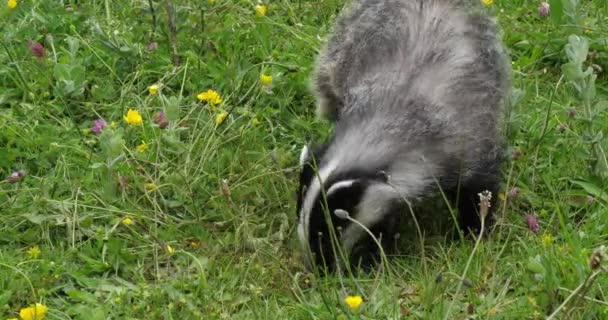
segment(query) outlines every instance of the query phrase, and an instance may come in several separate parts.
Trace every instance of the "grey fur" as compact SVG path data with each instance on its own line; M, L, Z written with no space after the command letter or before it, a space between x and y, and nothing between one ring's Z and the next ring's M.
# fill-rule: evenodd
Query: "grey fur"
M356 213L349 214L369 227L383 219L382 202L403 196L409 202L422 198L433 190L440 179L442 188L455 188L458 182L465 185L472 180L493 182L498 175L501 158L501 133L499 129L503 101L509 89L507 57L499 40L495 23L483 14L478 1L429 0L355 0L340 16L332 34L318 59L314 79L314 89L319 103L317 112L322 117L336 121L334 135L321 159L316 159L323 180L357 168L380 168L390 177L391 189L379 184L368 190ZM307 212L317 195L306 193L298 228L301 243L306 246L308 234ZM361 233L347 230L344 243L354 243Z

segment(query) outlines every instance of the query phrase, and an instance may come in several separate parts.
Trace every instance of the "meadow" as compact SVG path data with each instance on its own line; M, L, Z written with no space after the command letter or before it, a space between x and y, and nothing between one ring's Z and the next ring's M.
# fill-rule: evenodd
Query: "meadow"
M345 1L279 0L264 3L246 0L54 0L1 0L0 11L0 319L458 319L608 319L608 187L607 132L608 124L608 0L553 0L546 3L529 0L483 0L483 7L498 19L512 63L513 88L503 126L508 143L502 191L493 200L498 220L488 238L460 240L445 234L446 226L420 216L422 231L403 238L400 254L389 258L389 264L369 274L320 276L304 269L295 232L295 197L300 149L304 144L326 138L332 126L314 118L315 101L308 88L314 59Z

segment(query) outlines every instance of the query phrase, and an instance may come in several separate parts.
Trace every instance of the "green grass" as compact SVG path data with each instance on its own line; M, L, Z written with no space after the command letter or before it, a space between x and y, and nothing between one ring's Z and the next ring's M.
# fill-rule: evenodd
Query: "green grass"
M518 186L519 196L494 202L500 218L494 232L475 248L475 241L455 241L441 232L446 227L421 218L424 237L404 237L400 256L390 258L390 267L363 277L319 277L305 272L295 234L295 190L297 182L297 157L303 144L326 137L330 125L314 119L314 100L307 87L315 56L343 1L272 1L265 17L256 17L253 1L171 1L179 62L173 55L165 1L48 1L28 0L11 9L2 1L0 12L0 179L24 169L25 177L0 181L0 319L18 317L19 310L40 301L49 308L47 319L455 319L542 319L560 308L556 319L608 319L608 275L601 271L590 285L567 299L592 273L588 262L594 250L608 243L606 141L608 94L608 3L602 0L584 1L570 9L567 4L578 1L551 1L551 18L538 18L536 0L498 0L488 9L496 14L513 61L514 96L504 125L510 152L521 154L505 166L503 194ZM565 48L571 33L588 38L591 52L572 64L577 71L591 66L597 77L594 86L591 77L561 68L569 61ZM198 92L215 89L224 101L214 109L196 99ZM131 127L122 119L129 109L140 111L144 125ZM342 301L348 295L362 295L365 301L356 314ZM31 53L27 40L38 40L47 50L42 59ZM92 122L99 118L116 125L106 127L100 135L91 134ZM537 216L541 232L530 232L525 215ZM169 124L163 129L153 122L158 111L166 112ZM595 88L596 95L581 95L572 82ZM223 124L216 126L215 117L223 111L231 112ZM262 73L274 77L271 88L260 83ZM148 94L149 85L161 85L158 95ZM136 150L143 140L148 148L143 153ZM584 49L584 44L574 43L573 51Z

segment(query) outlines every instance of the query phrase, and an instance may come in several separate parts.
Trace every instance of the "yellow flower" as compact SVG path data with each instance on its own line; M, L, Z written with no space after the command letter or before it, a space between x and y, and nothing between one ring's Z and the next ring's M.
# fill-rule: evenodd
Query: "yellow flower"
M20 319L14 318L9 318L6 320L18 320Z
M494 0L481 0L483 4L485 4L487 6L492 5L494 2Z
M156 84L149 86L148 89L150 95L156 95L158 92L160 88L160 86Z
M36 245L26 251L27 254L30 259L34 259L38 258L41 253L41 252L40 248Z
M267 75L263 74L260 77L260 81L263 85L268 86L272 85L273 77L271 75Z
M210 4L214 4L216 0L208 0L209 5Z
M48 310L48 309L45 305L38 303L37 303L33 306L21 309L19 314L22 319L23 320L40 320L44 319Z
M362 297L357 295L358 296L347 296L344 300L347 305L354 311L357 311L360 306L363 302L363 301Z
M146 183L144 186L144 188L148 191L154 191L158 189L158 186L156 184L152 183Z
M127 226L131 225L135 222L131 219L132 218L126 217L122 219L121 223Z
M136 146L137 151L141 153L142 153L148 150L148 146L143 140L142 143L140 145Z
M142 124L143 120L141 115L137 110L129 109L127 113L128 114L124 116L124 120L130 125L134 125L138 126Z
M171 253L171 255L175 253L175 249L171 246L170 245L166 245L166 250L170 255Z
M553 238L550 234L544 233L541 238L541 243L542 241L543 246L548 246L552 244L553 242Z
M221 125L224 122L228 115L228 112L224 111L216 115L215 122L217 126Z
M17 4L17 1L15 0L8 0L7 5L10 9L12 9L16 8Z
M263 5L256 5L255 8L255 13L257 17L264 17L266 14L267 10L267 6Z
M210 89L204 92L198 93L197 98L202 102L207 102L213 106L220 104L222 101L222 99L218 92Z

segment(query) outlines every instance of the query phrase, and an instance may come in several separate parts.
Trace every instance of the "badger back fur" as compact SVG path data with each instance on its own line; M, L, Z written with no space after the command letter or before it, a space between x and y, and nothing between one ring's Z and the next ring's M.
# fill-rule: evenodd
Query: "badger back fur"
M393 241L399 221L410 216L408 205L414 204L441 189L449 195L457 196L461 228L478 229L480 222L476 211L479 192L486 189L495 193L498 187L501 158L501 137L499 126L503 100L508 90L508 64L493 21L484 15L478 0L465 1L447 0L355 0L340 16L333 32L317 60L314 83L319 115L335 121L334 134L327 143L317 148L304 148L300 158L302 166L298 202L298 236L309 262L333 267L340 255L331 240L336 241L352 263L368 263L378 257L376 242L355 220L370 230L385 247Z

